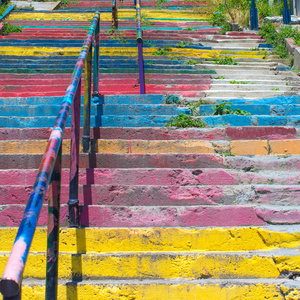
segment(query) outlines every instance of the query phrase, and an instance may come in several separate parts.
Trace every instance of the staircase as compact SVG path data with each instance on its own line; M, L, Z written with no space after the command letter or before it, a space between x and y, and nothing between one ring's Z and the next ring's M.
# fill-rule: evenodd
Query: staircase
M0 202L0 270L2 274L53 125L72 72L93 11L101 8L101 47L99 88L102 95L92 105L91 154L80 153L80 229L68 228L68 189L70 158L70 127L65 130L63 145L61 201L61 219L58 299L221 299L296 299L300 298L299 273L300 211L298 204L300 198L299 79L286 62L275 56L258 34L250 32L232 32L222 35L208 24L208 18L189 10L195 4L172 1L162 4L162 10L156 10L154 1L142 1L142 10L151 24L145 24L143 34L146 95L139 95L138 68L133 3L124 0L118 14L118 31L110 32L111 20L110 3L103 1L84 1L72 3L52 13L16 11L10 14L9 22L23 26L24 32L0 38L0 106ZM42 210L24 275L22 293L24 299L44 299L47 238L47 205ZM207 123L207 128L168 128L164 125L172 116L191 113L186 103L198 103L196 117ZM224 114L215 116L216 104L231 103L230 109L248 111L247 115ZM217 64L222 59L232 59L233 64ZM162 55L155 55L161 50L165 50Z

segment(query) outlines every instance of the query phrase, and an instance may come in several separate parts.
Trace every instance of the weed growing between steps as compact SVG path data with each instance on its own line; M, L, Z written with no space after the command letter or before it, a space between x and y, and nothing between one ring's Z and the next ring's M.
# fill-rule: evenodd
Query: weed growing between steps
M214 111L213 115L226 115L230 114L235 115L250 115L252 114L244 110L238 109L231 109L232 103L228 102L224 102L219 104L218 104L214 107L215 111Z
M3 35L9 35L10 33L17 32L22 32L22 28L19 26L15 26L11 24L10 23L9 21L8 23L4 23L3 28Z
M140 17L141 24L144 26L149 26L154 24L154 23L147 20L147 15L143 13L142 13ZM136 16L135 18L136 22L138 19Z
M166 46L163 48L159 48L151 54L154 55L159 56L168 55L171 50L171 47L170 46Z
M194 65L199 64L199 62L195 60L191 59L187 61L183 64L190 65Z
M246 81L242 81L230 80L229 83L232 84L248 84L248 82Z
M186 45L192 45L192 44L191 40L190 42L182 41L176 45L176 48L185 48Z
M157 9L161 9L162 4L169 2L166 0L156 0L156 7Z
M196 119L192 118L192 116L181 113L176 117L171 117L170 121L165 124L166 127L188 128L191 127L202 128L206 128L207 126L207 124L200 119Z
M191 111L191 115L194 116L199 115L198 111L199 106L205 104L203 100L201 99L196 102L190 103L192 102L186 102L185 105L188 106L189 110Z
M125 44L129 42L124 38L126 37L126 33L123 30L117 31L113 29L109 29L107 33L110 35L112 40L117 40L121 43Z
M227 57L223 58L212 58L214 59L210 60L214 62L214 64L225 65L239 65L239 63L235 60L234 60L230 57Z
M265 24L264 23L259 31L259 34L263 36L263 38L267 41L265 42L271 44L275 47L273 53L280 56L282 58L287 59L288 57L285 44L285 38L292 38L297 45L300 46L300 32L296 29L298 28L293 29L292 26L287 25L279 27L277 31L276 28L272 22L272 21L268 20Z
M167 94L165 96L165 104L179 104L181 103L179 97L177 95L173 95Z

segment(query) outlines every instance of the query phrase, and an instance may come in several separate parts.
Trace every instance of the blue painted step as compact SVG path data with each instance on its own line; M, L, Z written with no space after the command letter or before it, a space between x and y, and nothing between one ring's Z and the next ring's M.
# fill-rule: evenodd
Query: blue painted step
M256 104L261 105L259 104L265 105L263 104L274 105L294 104L300 104L300 95L296 95L286 96L281 95L279 96L272 97L268 98L254 99L234 99L226 100L226 102L229 102L233 104L251 104L255 105ZM221 99L217 99L219 100L215 100L219 103L223 103L225 101Z
M112 104L110 105L119 104L164 104L166 96L162 95L155 95L147 94L145 95L110 95L98 97L93 99L93 102L97 104ZM13 105L19 106L30 105L55 105L59 104L60 105L64 98L63 96L53 96L49 97L27 97L29 98L22 97L0 98L0 106ZM177 97L173 95L169 95L168 98L173 97ZM82 104L84 98L82 95L81 100Z
M132 105L128 104L124 105L117 104L119 105L92 105L91 110L91 115L99 114L100 112L104 115L170 115L176 115L182 113L188 114L190 111L185 108L179 108L173 105L152 105L147 104L139 105ZM23 107L19 106L5 106L5 110L1 111L1 116L5 116L9 117L14 116L26 117L43 116L56 116L59 111L60 105L46 105L31 106L27 106ZM81 114L83 114L83 105L81 105Z
M227 115L220 116L215 116L199 117L210 127L237 126L287 126L300 127L300 116L261 116L249 116Z
M96 122L96 127L164 127L167 121L168 122L169 121L172 116L172 115L165 116L163 115L159 116L155 115L149 116L122 116L108 115L104 115L106 116L96 117L95 124ZM176 116L175 114L174 117Z
M225 106L231 110L240 109L248 112L252 115L273 115L277 116L294 115L300 115L300 105L291 104L285 105L273 105L255 104L251 105L251 104L236 104L229 106ZM208 115L212 115L215 111L215 105L201 105L199 108L199 113L204 116Z

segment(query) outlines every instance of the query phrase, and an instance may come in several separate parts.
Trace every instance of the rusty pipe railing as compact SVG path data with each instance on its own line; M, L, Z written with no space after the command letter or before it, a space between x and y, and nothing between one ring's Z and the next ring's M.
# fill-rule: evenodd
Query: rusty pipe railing
M116 4L116 0L112 0L112 29L115 30L117 26L117 11Z
M95 57L99 67L99 36L100 14L98 11L94 17L90 26L73 73L72 78L65 95L52 131L37 176L16 237L0 283L0 290L3 295L3 300L14 300L21 299L21 289L23 273L38 220L41 209L49 183L52 181L52 191L49 202L48 211L48 237L46 287L46 300L53 300L57 298L58 245L60 192L61 160L61 149L63 134L66 124L68 116L72 106L72 127L71 150L70 189L69 211L70 225L77 225L77 221L76 217L71 219L74 214L74 210L78 204L78 175L79 138L80 122L81 75L85 64L86 79L85 86L86 94L90 94L91 88L90 71L92 45L93 37L95 38ZM94 72L94 92L98 93L98 74ZM85 121L84 126L89 126L89 122ZM84 128L84 131L89 133L90 129ZM71 190L75 188L75 193Z
M142 34L141 17L140 0L136 0L136 13L137 29L136 27L137 37L138 54L139 70L140 92L140 94L145 94L145 90L144 73L143 51L143 41Z

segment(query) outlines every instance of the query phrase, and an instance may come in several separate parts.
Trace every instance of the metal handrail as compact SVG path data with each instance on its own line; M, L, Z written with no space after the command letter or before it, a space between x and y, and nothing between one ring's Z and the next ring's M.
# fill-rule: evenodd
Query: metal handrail
M53 300L57 298L58 235L59 225L60 187L61 163L62 139L68 116L72 105L72 124L70 184L69 219L74 212L74 208L79 205L74 200L78 201L78 168L79 146L80 114L81 86L81 75L85 64L85 97L91 90L91 80L86 78L91 78L91 60L93 35L95 39L94 47L95 60L98 65L94 70L94 94L98 94L98 81L99 75L95 73L99 71L99 40L100 14L98 11L94 17L90 26L88 32L73 72L72 78L66 92L46 148L37 176L16 237L0 283L0 290L3 295L4 300L12 300L21 299L21 289L23 273L38 220L40 212L50 180L52 180L52 194L49 201L48 212L48 236L46 290L46 300ZM90 103L84 109L87 113L90 108ZM90 128L84 128L84 132L90 132ZM70 220L71 226L75 224L74 220ZM89 114L85 113L85 118L89 118ZM85 119L84 126L88 123ZM76 198L76 191L72 191L73 187L77 192Z
M144 72L143 52L143 41L142 34L141 17L140 0L136 0L136 11L137 29L136 27L137 37L138 52L139 70L140 92L140 94L145 94Z
M112 29L115 30L117 26L117 21L116 23L117 15L116 17L117 11L116 4L116 0L112 0Z

